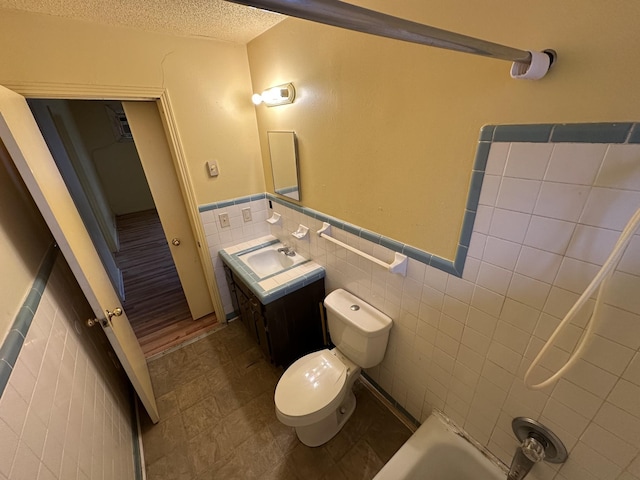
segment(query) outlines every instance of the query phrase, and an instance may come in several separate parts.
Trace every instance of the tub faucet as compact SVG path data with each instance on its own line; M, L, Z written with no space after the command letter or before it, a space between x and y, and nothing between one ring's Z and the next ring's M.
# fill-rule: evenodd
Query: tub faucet
M516 450L512 461L507 479L510 480L523 480L535 464L543 460L545 456L545 452L544 439L540 438L534 433L530 433L529 435Z
M518 417L513 420L512 425L513 430L517 438L521 441L521 445L517 448L512 460L507 480L523 480L535 464L544 460L551 463L562 463L567 460L568 455L566 450L560 439L554 434L548 428L534 420L523 417Z

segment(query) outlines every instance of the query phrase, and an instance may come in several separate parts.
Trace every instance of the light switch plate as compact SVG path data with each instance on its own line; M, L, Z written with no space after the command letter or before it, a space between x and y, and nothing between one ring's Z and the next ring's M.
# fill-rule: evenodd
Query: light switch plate
M251 208L249 207L247 207L242 209L242 213L244 222L250 222L252 219Z
M207 162L207 167L209 174L210 177L217 177L219 174L219 170L218 165L216 160L212 160Z

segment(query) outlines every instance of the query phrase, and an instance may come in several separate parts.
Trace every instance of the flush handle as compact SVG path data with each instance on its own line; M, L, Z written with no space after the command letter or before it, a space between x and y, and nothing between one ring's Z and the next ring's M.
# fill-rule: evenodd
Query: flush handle
M178 238L173 238L171 242L174 246L179 246L181 242L180 241Z

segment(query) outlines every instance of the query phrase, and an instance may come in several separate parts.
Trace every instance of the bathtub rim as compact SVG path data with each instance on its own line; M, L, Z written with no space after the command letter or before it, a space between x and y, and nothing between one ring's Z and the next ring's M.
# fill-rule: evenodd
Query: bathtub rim
M463 441L467 448L474 450L493 466L506 476L508 472L507 466L480 444L472 439L440 411L434 409L430 415L382 468L372 480L387 480L398 479L398 469L407 474L412 472L422 457L416 454L416 450L421 451L426 450L425 446L435 445L441 439L443 434L447 444L455 444ZM455 437L459 437L458 441Z

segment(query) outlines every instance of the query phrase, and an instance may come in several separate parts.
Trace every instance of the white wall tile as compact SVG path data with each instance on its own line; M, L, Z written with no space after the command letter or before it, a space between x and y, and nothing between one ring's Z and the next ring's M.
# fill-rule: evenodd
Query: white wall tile
M552 397L547 403L542 413L543 417L547 418L554 422L574 437L579 438L586 428L589 422L589 419L570 408L559 402Z
M611 230L592 227L584 225L577 225L572 239L567 250L566 255L572 258L600 265L602 265L611 253L621 233Z
M532 333L536 327L537 322L540 315L540 311L510 298L506 298L500 317L500 319L516 327L529 333Z
M625 311L605 304L601 310L601 321L596 324L595 333L633 349L640 349L640 315Z
M567 221L574 222L578 221L585 205L590 189L588 186L568 184L564 183L544 182L540 190L539 196L533 211L535 215Z
M601 398L606 398L613 388L618 378L614 375L597 366L579 359L574 366L565 373L565 378Z
M587 185L592 185L597 175L608 147L606 144L597 145L591 144L561 143L554 146L550 161L544 178L546 181Z
M640 386L640 353L636 353L634 357L627 367L623 375L623 378L628 381Z
M478 201L479 205L495 206L502 177L498 175L485 174L483 178L481 193Z
M608 401L614 405L626 411L636 417L640 417L640 402L637 400L640 399L640 386L634 384L623 379L620 379L615 386L608 397Z
M640 202L640 192L615 189L609 188L593 187L590 193L582 215L580 219L580 223L603 228L621 231L635 212Z
M634 144L624 144L622 145L610 145L607 151L600 171L595 182L597 186L640 191L640 145Z
M89 463L99 464L93 477L131 479L135 478L132 461L132 426L130 421L128 387L122 384L106 351L95 344L92 335L102 333L85 331L79 336L73 326L90 310L87 304L80 303L81 294L69 288L73 281L68 280L59 260L54 269L43 297L45 309L37 311L18 360L19 367L13 372L0 403L0 473L11 479L74 479L77 468L70 468L69 464L76 465L80 446L90 446L85 457ZM105 413L103 423L97 426L91 422L96 402ZM92 449L97 441L99 445L100 459L92 457ZM42 367L35 378L29 367L40 363ZM73 412L73 417L69 417L73 401L79 402ZM17 413L23 409L26 415L21 419ZM119 473L117 477L110 470L117 467ZM93 378L93 384L87 383L86 378ZM20 395L27 396L28 404ZM119 437L124 433L125 443ZM114 436L115 431L123 433ZM39 352L40 362L36 357Z
M518 178L504 178L501 182L495 205L498 208L527 213L532 213L537 199L540 188L541 182L537 181Z
M608 402L605 402L593 419L594 422L608 431L616 435L627 443L634 445L640 445L640 418L636 417Z
M639 454L629 466L628 468L628 472L636 476L640 476L640 456Z
M586 418L593 418L603 403L603 399L572 383L562 378L556 385L553 391L552 397L572 409Z
M564 254L568 246L575 228L575 224L551 218L540 217L534 215L531 220L526 236L523 243L526 245L557 254Z
M618 270L635 275L640 276L640 235L636 234L632 238L618 266Z
M579 462L580 466L598 479L606 480L607 479L614 479L621 473L622 469L585 444L581 442L571 451L571 457L574 462Z
M493 213L489 234L496 237L514 242L520 243L524 240L530 220L530 215L523 213L496 208Z
M611 341L599 335L594 334L583 356L585 360L597 365L611 373L618 376L622 375L625 369L629 364L634 354L632 349Z
M469 280L449 275L448 277L446 289L446 294L464 303L469 304L473 295L474 283ZM465 264L465 271L469 265Z
M550 290L551 285L516 273L512 277L508 292L509 297L521 303L537 309L542 309Z
M553 253L526 246L523 246L520 253L517 264L514 271L523 275L549 284L553 283L560 266L562 260L561 256Z
M618 466L622 468L626 467L638 453L638 447L630 445L611 433L592 422L585 431L581 439L583 443L613 462Z
M9 476L19 441L19 437L7 424L1 417L0 419L0 473L6 477Z
M640 295L637 294L640 290L640 277L622 272L615 272L612 277L608 287L604 298L606 303L630 312L640 312Z
M505 177L511 177L538 180L542 179L546 170L553 148L553 144L541 143L526 143L513 143L510 148L506 167L505 168Z
M504 296L477 285L476 285L472 299L471 305L476 308L492 316L497 317L499 316L504 302Z
M485 172L486 174L502 176L504 172L504 170L511 145L510 143L495 142L491 144L491 146L488 157Z
M511 270L515 268L522 246L518 243L512 242L494 237L488 237L485 242L486 244L483 256L479 257L484 261L503 268Z
M596 265L568 257L564 257L557 276L555 283L559 287L581 295L596 275L600 267Z
M501 295L506 295L512 275L512 271L496 266L486 262L482 262L478 273L477 284Z

